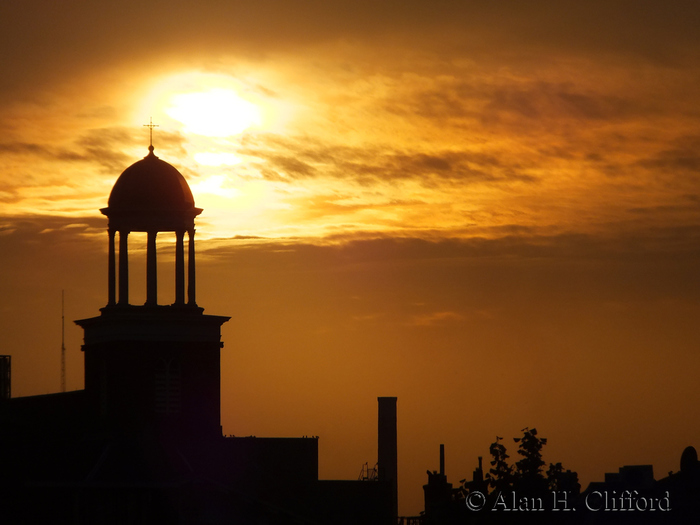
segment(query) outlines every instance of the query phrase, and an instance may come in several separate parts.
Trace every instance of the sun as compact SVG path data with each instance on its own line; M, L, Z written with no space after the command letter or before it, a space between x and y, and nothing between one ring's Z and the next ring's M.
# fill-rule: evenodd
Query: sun
M225 74L190 71L164 76L152 82L133 115L134 122L140 122L152 116L162 130L179 132L188 137L233 139L245 132L257 131L279 133L290 115L290 106L260 87L260 82L253 78L240 78Z
M297 104L287 101L262 78L258 78L251 74L245 77L219 73L188 71L151 79L131 117L135 126L139 126L152 117L157 129L153 139L157 154L176 165L187 178L198 205L207 209L207 216L211 222L210 236L223 237L243 231L258 235L262 231L277 227L274 217L289 206L285 201L288 191L276 182L265 179L261 172L267 159L259 152L264 150L268 137L282 135L288 132L287 123L292 122L298 109ZM262 150L251 148L250 144L262 144Z
M261 125L261 112L258 106L244 99L231 89L213 88L205 91L177 94L171 97L172 105L165 110L166 114L183 124L185 133L190 133L212 137L226 137L238 134L249 128Z

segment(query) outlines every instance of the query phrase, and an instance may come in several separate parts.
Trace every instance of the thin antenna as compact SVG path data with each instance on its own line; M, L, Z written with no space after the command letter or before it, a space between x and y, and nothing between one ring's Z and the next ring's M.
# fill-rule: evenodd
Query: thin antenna
M61 392L66 392L66 384L65 361L65 326L64 303L64 290L62 290L62 333L61 356Z
M155 127L159 127L159 125L154 125L152 122L152 117L150 117L149 122L150 123L146 125L142 125L145 127L149 127L150 136L149 149L150 150L152 150L153 146L153 128Z

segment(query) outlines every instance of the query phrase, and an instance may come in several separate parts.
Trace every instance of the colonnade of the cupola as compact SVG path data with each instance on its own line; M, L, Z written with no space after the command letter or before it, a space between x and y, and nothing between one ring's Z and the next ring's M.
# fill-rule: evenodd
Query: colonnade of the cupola
M146 299L144 305L149 306L158 306L159 280L159 270L158 239L160 233L174 233L175 239L175 248L174 265L175 269L174 290L174 300L172 304L180 306L189 305L196 306L195 228L184 230L178 230L174 232L166 232L153 230L147 231L146 252ZM133 296L130 291L133 272L130 272L129 247L129 238L132 231L109 228L108 233L109 238L108 261L108 306L121 306L130 305ZM185 249L185 236L187 236L187 249ZM187 259L184 258L187 250Z

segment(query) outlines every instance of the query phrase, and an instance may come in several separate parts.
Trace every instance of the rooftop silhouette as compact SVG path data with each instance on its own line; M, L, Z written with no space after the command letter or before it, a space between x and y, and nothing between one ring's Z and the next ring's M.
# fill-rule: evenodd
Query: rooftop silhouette
M0 521L38 523L321 523L393 524L397 514L396 398L379 398L378 443L378 476L368 480L318 480L318 437L281 438L224 437L220 423L222 326L230 317L204 314L196 299L194 218L203 211L195 206L193 195L183 175L174 167L155 156L152 144L146 157L125 169L114 185L107 206L100 211L108 218L107 304L96 317L75 321L84 331L85 389L77 391L19 398L9 397L9 356L3 356L0 409ZM175 232L175 296L172 304L158 305L157 243L160 232ZM146 304L130 304L129 233L147 232Z

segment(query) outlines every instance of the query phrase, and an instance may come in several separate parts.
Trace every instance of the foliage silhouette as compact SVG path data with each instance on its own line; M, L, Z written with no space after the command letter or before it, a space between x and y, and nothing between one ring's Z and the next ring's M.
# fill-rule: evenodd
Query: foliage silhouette
M530 429L526 427L521 431L524 433L522 438L514 438L514 441L519 444L518 453L523 458L515 463L514 489L529 492L541 492L547 488L547 481L542 472L545 463L542 459L542 449L547 442L547 438L538 438L536 428Z
M490 463L491 467L484 477L490 489L489 494L493 495L503 492L516 491L531 495L538 495L553 490L566 490L577 494L581 491L577 473L569 470L565 470L561 463L550 463L548 470L544 471L546 464L542 457L542 449L547 443L547 439L538 436L537 429L525 427L522 431L524 436L513 439L518 445L517 453L521 458L512 465L508 463L509 456L502 437L497 436L495 441L490 445L489 450L492 459ZM473 489L473 483L466 480L461 480L462 485L457 491L459 496L464 497Z
M490 487L496 490L508 490L512 486L513 480L513 467L507 464L507 460L509 456L506 452L506 448L501 442L502 438L497 436L495 442L491 444L489 449L490 453L493 458L490 463L492 467L486 475L486 478Z

